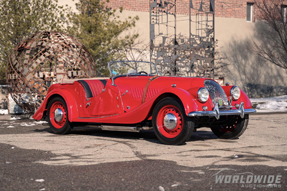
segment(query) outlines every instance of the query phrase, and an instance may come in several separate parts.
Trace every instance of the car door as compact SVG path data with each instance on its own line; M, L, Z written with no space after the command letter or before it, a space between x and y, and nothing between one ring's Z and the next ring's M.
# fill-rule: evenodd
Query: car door
M119 90L120 95L122 100L122 105L124 112L128 112L141 105L144 92L144 90L148 81L151 77L149 76L126 76L128 77L118 78L115 83Z
M111 80L105 80L107 81L99 80L86 80L86 81L90 88L92 93L92 96L86 100L86 108L90 115L94 116L103 117L118 114L122 111L121 103L118 90L117 87L111 85Z

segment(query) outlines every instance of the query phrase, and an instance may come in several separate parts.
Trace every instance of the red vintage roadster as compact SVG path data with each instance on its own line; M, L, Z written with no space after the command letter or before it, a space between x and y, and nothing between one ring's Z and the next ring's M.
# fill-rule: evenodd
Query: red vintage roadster
M139 130L151 128L162 143L169 144L182 144L190 139L191 135L197 128L204 127L210 127L212 131L217 137L225 139L231 139L238 138L246 129L248 124L249 114L255 112L247 95L236 86L221 86L212 79L204 78L178 77L170 77L160 76L155 65L149 62L114 61L109 63L110 78L79 79L71 83L54 84L49 89L46 97L44 101L38 109L33 117L36 120L47 119L50 126L54 133L59 134L67 134L76 124L93 124L102 127L115 127L123 130L129 129Z

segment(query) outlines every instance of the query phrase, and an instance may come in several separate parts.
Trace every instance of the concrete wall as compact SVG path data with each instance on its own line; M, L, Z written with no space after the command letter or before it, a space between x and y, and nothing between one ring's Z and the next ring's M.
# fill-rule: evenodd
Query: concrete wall
M230 65L228 66L229 72L225 77L231 84L235 84L242 88L252 97L271 96L286 94L287 93L284 87L287 85L287 78L286 71L258 57L254 51L254 42L261 43L261 40L258 35L259 25L264 25L264 23L260 21L252 22L246 22L245 19L225 18L216 18L215 36L218 41L218 45L217 50L227 59L223 60ZM258 92L250 91L253 89L258 89Z

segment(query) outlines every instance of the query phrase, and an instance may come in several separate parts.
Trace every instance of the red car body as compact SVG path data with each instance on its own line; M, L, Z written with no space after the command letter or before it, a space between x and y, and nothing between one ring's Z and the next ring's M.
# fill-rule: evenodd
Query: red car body
M224 118L234 116L244 118L248 121L248 114L254 112L250 101L246 94L240 89L240 98L236 100L232 99L231 90L232 86L222 86L228 100L223 109L218 108L215 98L210 96L206 102L202 102L198 97L198 92L201 88L206 87L206 82L211 83L217 83L211 79L203 78L177 77L169 77L153 75L137 74L139 75L131 75L119 76L103 79L104 78L81 80L77 80L72 83L55 84L50 87L44 101L33 116L34 120L41 120L46 116L55 133L65 133L69 131L60 131L66 123L70 123L70 129L76 123L90 123L100 125L110 125L135 126L140 127L148 125L152 127L151 123L156 123L153 119L155 116L154 111L163 100L170 100L177 103L157 109L158 113L163 112L161 120L160 114L156 115L159 124L165 129L159 138L163 143L170 144L181 144L187 140L191 134L190 130L194 131L197 128L211 124L210 127L214 128L213 124L224 124ZM173 128L175 125L177 129L183 128L183 122L190 120L192 121L192 127L188 132L188 138L185 136L176 141L177 135L184 132L174 132ZM224 134L231 133L225 129L230 128L233 124L225 126ZM171 116L170 122L162 121ZM168 129L164 125L173 127ZM160 128L157 128L159 133L161 132Z

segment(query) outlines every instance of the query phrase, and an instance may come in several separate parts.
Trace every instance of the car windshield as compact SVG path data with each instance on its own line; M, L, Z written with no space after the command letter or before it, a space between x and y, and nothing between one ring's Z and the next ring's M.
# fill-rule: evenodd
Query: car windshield
M110 76L112 77L122 75L158 75L158 72L154 63L150 62L142 61L111 61L110 63L109 61L109 66Z

